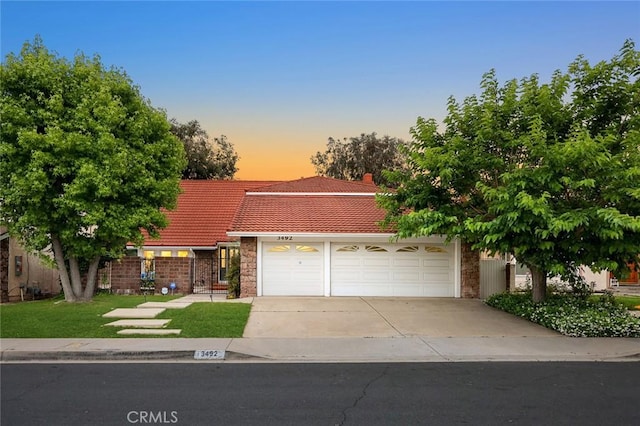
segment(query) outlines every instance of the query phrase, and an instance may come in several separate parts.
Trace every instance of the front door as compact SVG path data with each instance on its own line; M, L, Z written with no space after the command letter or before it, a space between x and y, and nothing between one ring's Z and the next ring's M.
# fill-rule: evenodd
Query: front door
M640 282L639 281L638 272L635 267L635 266L637 266L632 263L631 262L628 266L630 270L630 274L626 277L619 281L622 283L627 284L639 284Z

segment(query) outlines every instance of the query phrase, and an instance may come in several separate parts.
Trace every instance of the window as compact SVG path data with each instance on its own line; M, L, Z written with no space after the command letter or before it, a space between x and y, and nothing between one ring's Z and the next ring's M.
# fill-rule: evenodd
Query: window
M172 257L172 251L168 250L162 250L160 253L160 257Z
M364 247L367 252L387 252L388 250L384 248L379 246L368 245Z
M219 277L219 282L226 282L226 275L228 271L230 261L234 256L239 255L239 247L235 246L223 246L218 249L219 256L218 261Z
M447 253L445 252L447 251L440 247L430 246L425 246L425 250L430 253Z
M141 274L140 276L142 280L155 280L155 253L152 251L144 251L144 257L141 261Z
M355 245L351 245L347 246L344 246L337 249L337 252L356 252L359 250L359 246Z
M301 252L318 252L319 250L313 247L305 245L296 245L296 251Z
M189 257L189 251L185 250L180 250L177 252L178 256L179 257Z
M290 250L291 246L289 245L278 245L280 246L275 246L268 249L268 252L286 252Z
M418 250L418 246L406 246L395 250L398 252L417 252Z

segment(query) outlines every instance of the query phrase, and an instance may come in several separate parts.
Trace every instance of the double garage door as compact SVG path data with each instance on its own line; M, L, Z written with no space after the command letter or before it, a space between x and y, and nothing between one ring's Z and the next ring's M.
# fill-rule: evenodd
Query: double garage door
M325 262L329 262L330 279L329 294L333 296L396 296L419 297L453 297L455 293L455 284L454 249L452 245L436 244L335 243L330 243L330 259L325 259L324 243L264 243L262 253L262 295L321 296L325 294Z

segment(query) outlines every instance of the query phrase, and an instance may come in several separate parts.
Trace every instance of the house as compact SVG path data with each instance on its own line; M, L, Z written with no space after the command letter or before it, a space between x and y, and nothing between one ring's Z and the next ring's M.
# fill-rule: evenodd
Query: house
M58 271L45 264L38 255L26 251L15 238L10 237L5 227L0 227L0 303L11 302L26 300L32 300L39 297L50 296L59 294L61 290Z
M638 277L638 273L633 264L629 264L630 274L619 280L614 274L606 270L596 272L587 266L582 266L580 272L586 283L591 285L591 289L596 292L601 292L615 288L619 288L620 285L627 286L640 286L640 281ZM514 284L512 290L522 289L527 287L527 285L531 285L531 277L528 269L525 265L518 264L516 268L516 272ZM549 278L548 284L559 285L561 286L566 285L559 276Z
M154 239L147 236L141 249L128 245L126 256L120 260L111 262L98 274L99 286L117 293L137 293L140 288L141 278L154 282L157 291L163 287L171 288L172 282L175 286L174 291L182 293L227 293L226 275L229 259L239 251L239 239L227 235L227 231L247 190L275 183L271 181L197 180L183 180L180 185L182 193L178 197L176 210L166 212L169 224L165 229L160 230L160 239Z
M640 274L636 268L636 264L632 263L628 264L629 272L626 276L618 278L614 274L610 273L609 276L609 286L617 286L624 285L626 286L633 285L637 286L640 285ZM640 264L640 260L638 260L638 264Z
M394 230L384 230L378 225L386 213L377 206L375 195L378 190L369 175L361 182L350 182L321 177L315 177L280 183L247 191L227 235L240 239L241 261L241 296L400 296L423 297L478 297L478 284L466 279L467 285L462 285L462 250L458 241L447 244L443 237L435 236L394 241Z
M426 297L479 297L477 261L469 258L458 241L447 243L439 236L393 241L394 231L380 229L379 223L386 213L377 206L375 196L378 188L367 174L363 181L355 182L322 177L313 177L284 182L246 181L183 181L176 211L168 212L169 226L160 232L160 239L147 238L142 248L129 247L128 256L112 264L106 273L113 292L127 292L139 290L140 277L153 279L157 289L175 284L176 291L184 293L213 292L226 292L226 270L230 257L239 252L241 256L241 296L403 296ZM471 273L464 271L469 264Z

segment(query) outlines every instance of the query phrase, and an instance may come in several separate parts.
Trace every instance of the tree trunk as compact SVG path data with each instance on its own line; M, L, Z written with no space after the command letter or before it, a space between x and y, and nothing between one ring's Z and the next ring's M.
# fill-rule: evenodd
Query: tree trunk
M92 299L95 287L100 257L98 256L92 260L89 266L87 274L87 282L83 291L82 281L82 277L76 257L69 257L68 267L65 261L65 257L62 245L57 235L52 235L51 239L55 260L60 274L60 278L65 297L65 301L69 302L88 301Z
M67 267L64 260L64 254L62 246L58 236L53 234L51 237L52 245L54 256L58 269L60 276L61 283L64 291L65 299L68 302L74 302L77 300L71 284L69 275Z
M92 299L94 293L97 276L98 269L100 260L100 256L96 256L91 262L88 269L87 276L87 281L83 297L84 300L89 301Z
M532 281L532 299L534 303L536 303L544 301L546 297L547 281L547 272L543 270L536 266L527 265L531 271Z
M70 256L68 260L69 268L69 272L71 280L71 285L75 296L78 297L82 296L82 286L80 270L78 262L75 257Z

